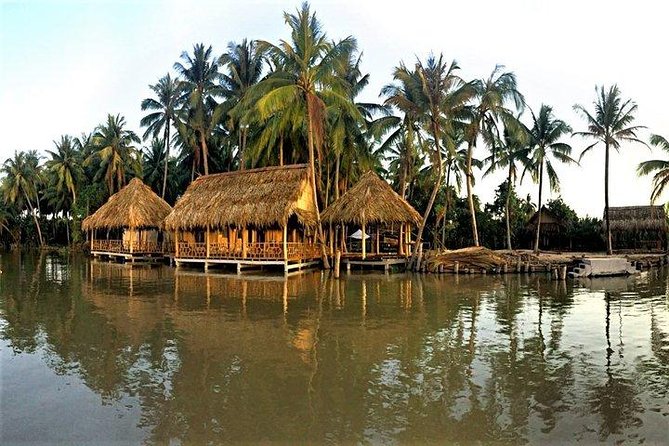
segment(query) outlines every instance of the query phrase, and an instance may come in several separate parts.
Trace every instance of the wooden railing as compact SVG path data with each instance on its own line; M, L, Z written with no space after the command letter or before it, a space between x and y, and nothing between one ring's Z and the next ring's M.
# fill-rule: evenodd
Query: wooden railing
M128 242L121 240L93 240L91 244L91 251L122 253L159 253L163 252L162 245L156 242L136 241Z
M284 260L284 252L283 243L279 242L270 242L248 243L245 251L241 245L229 246L225 243L211 243L209 246L209 254L207 257L207 248L206 243L179 242L177 258L215 259L246 260ZM320 253L318 245L310 243L292 242L287 244L287 256L288 260L304 260L315 259L319 257Z

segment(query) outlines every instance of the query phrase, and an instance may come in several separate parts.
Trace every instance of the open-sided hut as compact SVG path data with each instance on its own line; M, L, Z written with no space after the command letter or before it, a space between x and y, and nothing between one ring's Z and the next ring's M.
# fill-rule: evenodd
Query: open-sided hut
M662 251L667 248L667 221L664 206L648 206L609 207L609 214L613 248L617 250L629 250Z
M93 214L84 219L81 228L89 234L91 253L96 256L104 255L134 259L140 257L159 256L163 254L163 235L160 228L164 219L171 211L171 207L138 178L134 178L123 188L118 192L114 194Z
M370 171L363 175L355 185L327 208L322 216L322 221L327 224L344 228L344 238L350 238L354 231L360 230L360 245L358 253L355 245L348 249L348 254L359 255L364 261L368 256L368 251L372 257L405 256L411 255L411 227L420 223L421 217L411 205L392 189L388 183L380 178L374 172ZM331 243L335 244L333 238L331 234Z
M557 216L546 207L542 206L541 214L540 233L539 248L544 250L563 249L570 248L570 241L567 234L567 225ZM536 230L536 226L539 219L539 212L537 211L529 219L525 227L530 248L534 246Z
M315 233L316 215L313 203L314 192L312 188L307 165L278 166L208 175L197 178L188 188L164 223L166 229L174 232L176 242L175 261L177 265L185 263L201 263L207 268L214 264L236 264L239 272L245 266L282 265L286 272L306 265L319 258L319 251L314 239Z

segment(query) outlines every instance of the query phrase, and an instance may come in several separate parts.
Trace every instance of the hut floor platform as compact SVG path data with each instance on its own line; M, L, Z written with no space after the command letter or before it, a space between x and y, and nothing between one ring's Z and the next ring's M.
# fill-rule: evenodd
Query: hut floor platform
M137 263L149 263L162 262L166 257L161 253L133 253L125 252L103 251L91 251L91 255L96 259L105 258L111 261Z
M361 255L354 255L346 255L342 257L341 261L346 267L346 271L350 272L352 268L361 269L374 269L383 268L384 271L388 272L394 267L398 267L402 269L406 268L408 259L404 257L389 255L368 255L364 260Z
M237 275L250 270L275 269L279 269L283 270L284 274L290 274L319 266L322 261L316 259L297 261L271 260L265 260L251 259L247 260L237 259L219 259L187 258L174 258L174 262L177 267L186 266L203 266L205 272L214 267L235 267Z

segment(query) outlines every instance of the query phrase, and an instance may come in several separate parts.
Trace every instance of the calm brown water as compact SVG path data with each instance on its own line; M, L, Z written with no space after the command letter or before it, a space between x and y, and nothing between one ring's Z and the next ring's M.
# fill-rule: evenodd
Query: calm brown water
M141 268L52 256L1 254L0 287L0 443L34 442L91 443L351 443L561 443L577 440L584 442L666 444L669 433L669 316L666 272L650 272L638 277L560 284L537 277L445 277L398 275L353 275L337 283L319 272L290 278L210 275L167 268Z

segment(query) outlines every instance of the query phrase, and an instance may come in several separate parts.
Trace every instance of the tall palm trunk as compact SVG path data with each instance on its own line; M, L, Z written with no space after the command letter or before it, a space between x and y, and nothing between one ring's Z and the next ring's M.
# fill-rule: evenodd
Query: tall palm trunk
M208 149L204 132L203 128L202 130L201 128L199 132L200 134L200 142L204 164L204 175L208 175L209 174L208 163Z
M284 145L283 135L281 134L279 138L279 165L282 166L284 165L284 158L283 143Z
M318 203L318 196L316 186L316 179L315 160L313 134L313 128L311 104L310 98L307 95L307 110L308 132L308 140L309 162L311 180L313 191L313 202L316 215L317 231L317 237L321 247L321 252L324 269L331 269L327 255L324 236Z
M512 190L512 170L514 164L510 163L508 176L507 181L507 193L505 207L506 232L507 242L507 248L510 252L512 249L511 237L510 214L510 201Z
M609 210L609 156L610 154L609 149L610 149L608 141L605 144L605 213L606 227L607 249L607 254L612 256L612 239L610 227Z
M437 194L441 186L443 170L441 152L439 143L437 123L433 120L432 123L432 132L435 143L436 159L435 165L437 173L433 189L416 237L416 248L413 253L411 261L411 265L415 267L419 251L421 251L419 248L422 242L422 238L425 227Z
M538 204L537 219L535 239L534 248L534 252L537 253L539 252L540 232L541 221L542 211L542 197L543 179L544 165L544 161L542 158L540 166L539 185Z
M164 174L163 181L161 198L164 199L165 197L167 181L168 173L168 165L170 149L169 139L170 135L170 119L167 119L166 123L165 134L165 151L164 170Z
M32 214L36 228L38 232L38 234L40 246L43 246L44 244L41 228L34 208L25 190L23 190L24 194L24 196L28 205L31 214Z
M472 179L473 176L472 167L473 150L476 144L470 141L468 145L467 164L466 181L468 200L471 221L471 225L473 241L474 246L479 247L479 241L476 217L474 203Z
M441 239L443 248L446 248L445 238L446 228L446 218L448 213L450 209L450 179L452 163L450 155L449 156L449 160L447 161L448 165L446 177L445 202L444 215L442 225L442 235Z

